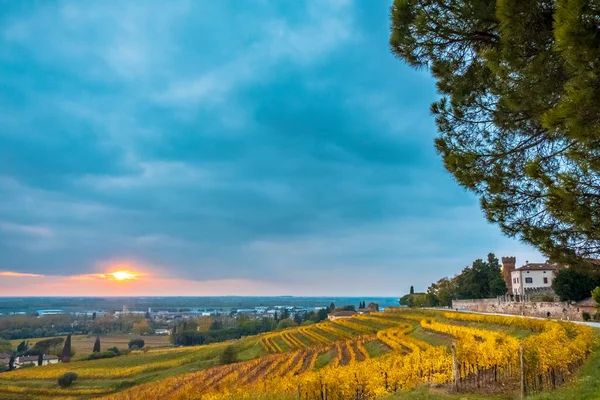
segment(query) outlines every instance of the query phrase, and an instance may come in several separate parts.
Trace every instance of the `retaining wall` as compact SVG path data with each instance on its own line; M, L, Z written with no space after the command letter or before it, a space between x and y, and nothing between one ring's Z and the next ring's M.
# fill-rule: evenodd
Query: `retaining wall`
M453 300L452 308L456 310L464 310L480 312L499 313L504 314L529 316L547 318L549 313L551 319L583 321L582 312L588 312L592 317L596 312L594 307L571 304L564 302L523 302L507 301L493 298L495 299Z

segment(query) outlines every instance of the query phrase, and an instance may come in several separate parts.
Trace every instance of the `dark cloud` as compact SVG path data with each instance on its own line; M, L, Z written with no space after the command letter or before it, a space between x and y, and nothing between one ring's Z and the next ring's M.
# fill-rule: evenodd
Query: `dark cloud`
M426 73L413 71L391 56L388 49L388 2L373 2L267 3L251 8L222 2L201 4L181 1L168 8L106 2L93 4L46 3L31 11L20 6L7 10L3 18L0 91L0 269L34 273L73 274L90 272L119 260L131 260L171 275L195 279L245 278L276 282L292 292L297 283L309 284L317 276L334 280L354 291L395 293L410 282L421 287L439 275L452 273L491 250L531 252L501 237L497 229L484 223L474 199L462 191L443 170L432 144L436 131L427 110L435 97L434 85ZM374 279L357 281L352 276L368 269Z

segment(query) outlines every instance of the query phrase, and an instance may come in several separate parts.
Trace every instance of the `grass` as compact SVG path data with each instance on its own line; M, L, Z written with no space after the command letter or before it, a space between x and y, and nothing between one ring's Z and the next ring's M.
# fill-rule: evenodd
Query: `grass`
M266 350L264 348L260 342L260 339L252 338L253 339L242 340L235 345L237 358L240 361L245 361L261 357L267 354Z
M521 340L535 333L530 330L519 327L512 326L478 322L448 319L447 322L457 325L465 326L479 329L483 329L492 331L501 332L514 337Z
M434 332L423 329L417 322L414 326L414 330L407 335L427 343L433 346L445 346L447 347L451 345L453 338L449 336Z
M133 334L129 335L100 336L102 351L112 347L116 347L120 349L127 349L129 341L132 339L140 338L145 341L145 347L152 348L165 347L170 346L169 336L141 336ZM72 338L72 348L74 348L77 360L92 353L93 347L97 336L79 335L74 335ZM23 340L30 342L30 348L39 341L53 338L51 337L45 337L43 338L38 338L11 340L11 343L15 349ZM66 339L66 335L61 337Z
M364 346L368 353L371 358L377 357L382 355L385 354L390 351L390 348L379 340L373 340L371 341L366 343Z
M333 359L335 355L335 352L332 348L332 350L322 353L318 356L315 364L315 368L318 369L322 368L330 363Z

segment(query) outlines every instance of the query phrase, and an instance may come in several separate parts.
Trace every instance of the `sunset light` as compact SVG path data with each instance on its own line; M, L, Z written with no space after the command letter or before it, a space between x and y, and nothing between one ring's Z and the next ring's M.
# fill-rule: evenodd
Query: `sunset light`
M111 275L117 280L121 281L126 280L131 280L136 278L137 276L136 274L128 271L117 271L110 274Z

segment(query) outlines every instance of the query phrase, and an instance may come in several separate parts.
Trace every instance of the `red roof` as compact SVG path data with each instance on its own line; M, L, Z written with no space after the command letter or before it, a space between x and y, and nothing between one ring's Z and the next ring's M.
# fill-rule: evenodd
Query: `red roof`
M556 265L544 263L530 263L516 269L517 271L538 270L557 270L557 269Z
M349 310L345 311L337 311L329 314L337 317L342 316L352 316L357 314L357 312L356 311L352 311Z

